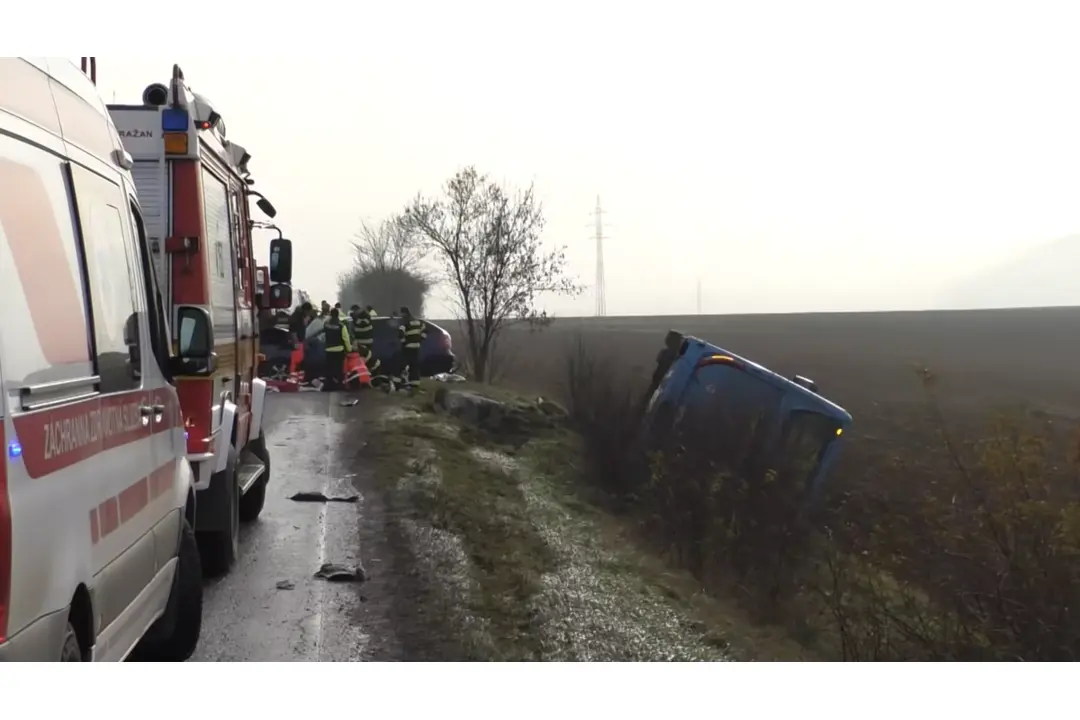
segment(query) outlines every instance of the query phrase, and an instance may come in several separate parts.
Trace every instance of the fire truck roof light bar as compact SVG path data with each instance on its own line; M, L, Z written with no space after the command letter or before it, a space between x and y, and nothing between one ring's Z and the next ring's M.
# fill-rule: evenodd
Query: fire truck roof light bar
M161 114L162 132L187 132L189 125L189 114L185 109L177 108L168 108L163 110Z

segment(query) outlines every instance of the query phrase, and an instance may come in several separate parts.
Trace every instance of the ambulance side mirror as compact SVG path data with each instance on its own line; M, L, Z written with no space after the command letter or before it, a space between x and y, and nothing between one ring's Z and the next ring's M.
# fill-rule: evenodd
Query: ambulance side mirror
M272 283L289 283L292 278L292 264L291 241L283 238L277 238L270 241L269 270L269 278Z
M292 288L288 284L278 283L271 286L270 291L269 308L274 309L289 309L292 305Z
M216 370L216 354L214 350L214 340L212 319L204 308L185 306L178 309L178 331L177 354L171 358L171 369L174 375L210 375Z

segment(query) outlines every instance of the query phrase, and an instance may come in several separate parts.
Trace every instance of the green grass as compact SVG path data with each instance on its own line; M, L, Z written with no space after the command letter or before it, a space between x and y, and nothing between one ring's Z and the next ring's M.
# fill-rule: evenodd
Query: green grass
M394 480L419 469L408 461L420 447L433 449L440 480L439 484L426 483L404 491L407 511L413 518L458 536L464 544L476 590L472 595L470 611L487 619L492 637L497 638L495 659L534 659L539 653L530 625L529 599L536 595L541 575L553 569L553 558L549 548L532 525L520 487L506 474L479 461L469 453L469 445L460 438L449 436L428 420L410 419L393 423L379 432L376 441L381 462L380 475L387 480Z

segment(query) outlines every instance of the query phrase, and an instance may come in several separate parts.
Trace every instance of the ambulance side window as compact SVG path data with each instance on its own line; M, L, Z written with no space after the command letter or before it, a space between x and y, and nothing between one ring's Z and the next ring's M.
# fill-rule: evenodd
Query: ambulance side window
M142 383L141 372L142 342L138 314L144 310L138 296L142 294L136 268L132 267L133 252L129 248L130 232L125 234L126 196L117 185L79 166L72 165L72 177L89 279L90 301L93 312L98 374L102 393L113 393L139 388Z
M143 272L151 343L155 359L164 377L169 378L168 361L170 355L168 327L158 284L143 221L135 203L129 203L135 229L135 237L138 248L138 256Z
M0 353L3 359L5 388L29 389L58 382L66 383L62 392L49 393L49 401L84 395L95 388L89 326L81 265L64 160L39 147L7 135L0 135L0 304L4 319L0 329ZM29 396L24 404L33 404Z

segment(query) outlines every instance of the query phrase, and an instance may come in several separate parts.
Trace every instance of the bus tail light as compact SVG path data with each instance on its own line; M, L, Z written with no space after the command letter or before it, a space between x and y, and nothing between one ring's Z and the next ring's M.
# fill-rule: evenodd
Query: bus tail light
M742 363L737 359L729 355L717 354L703 356L696 364L695 369L700 369L711 365L724 364L738 368L742 368Z

